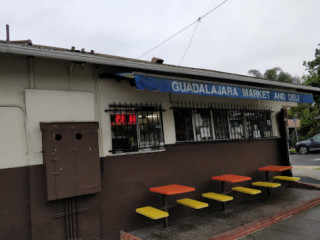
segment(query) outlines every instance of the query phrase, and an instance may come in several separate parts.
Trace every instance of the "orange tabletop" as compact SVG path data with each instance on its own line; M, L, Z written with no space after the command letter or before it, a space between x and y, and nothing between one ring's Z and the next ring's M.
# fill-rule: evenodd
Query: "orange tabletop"
M172 185L167 185L163 186L155 187L148 189L152 192L154 192L166 195L171 195L178 194L195 191L195 188L193 187L186 186L175 184L170 184Z
M251 180L251 177L236 175L230 174L226 174L224 175L214 176L210 178L213 180L221 181L225 182L234 183L246 181Z
M294 167L290 166L286 166L274 165L270 165L268 166L263 167L257 169L260 171L271 171L280 172L292 169Z

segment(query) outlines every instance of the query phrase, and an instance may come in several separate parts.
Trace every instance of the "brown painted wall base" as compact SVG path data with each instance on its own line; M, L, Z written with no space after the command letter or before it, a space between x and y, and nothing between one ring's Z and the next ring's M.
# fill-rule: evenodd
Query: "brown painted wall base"
M108 240L119 239L120 230L129 231L149 225L154 223L135 213L135 208L150 205L156 206L161 204L161 198L158 194L149 192L150 187L175 183L196 187L197 191L179 197L185 196L200 199L201 193L208 191L220 191L220 184L211 180L210 176L229 173L250 176L256 179L264 179L264 173L256 171L258 167L273 164L285 164L282 160L283 152L280 146L281 139L217 143L191 144L168 146L164 152L136 154L108 157L103 159L104 169L102 176L102 192L97 194L74 198L73 218L70 210L65 217L67 200L47 201L46 194L45 170L43 165L29 167L0 170L0 186L3 193L0 206L0 239L66 239L71 226L75 237L85 239L104 239ZM175 208L170 213L170 218L177 218L193 214L195 211L184 208ZM176 196L169 199L174 200ZM227 188L231 186L227 184Z
M0 187L1 191L0 206L0 239L22 239L20 240L30 239L31 235L30 217L30 213L29 190L29 185L28 168L14 168L10 169L0 170Z

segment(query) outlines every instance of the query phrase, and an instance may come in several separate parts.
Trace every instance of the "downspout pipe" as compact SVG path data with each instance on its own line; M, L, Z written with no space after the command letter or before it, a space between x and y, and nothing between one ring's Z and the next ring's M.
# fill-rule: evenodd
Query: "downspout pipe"
M35 89L34 73L34 60L32 56L29 56L28 59L29 76L29 85L30 89Z
M69 72L69 88L68 86L70 92L71 90L72 92L72 82L73 74L74 64L73 61L70 65Z

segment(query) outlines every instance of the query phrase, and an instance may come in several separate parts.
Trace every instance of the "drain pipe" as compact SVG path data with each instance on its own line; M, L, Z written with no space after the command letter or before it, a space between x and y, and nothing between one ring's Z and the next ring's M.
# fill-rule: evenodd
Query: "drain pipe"
M95 103L95 118L100 124L101 122L101 112L100 107L101 107L100 103L100 99L99 80L98 65L93 65L92 71L93 75L94 84L95 90L94 89ZM103 156L103 148L102 129L100 126L98 130L99 152L99 158L101 153Z
M74 65L73 61L70 65L69 72L69 91L72 91L72 85L73 71L75 63Z
M30 89L35 89L34 73L34 64L33 57L29 56L28 59L29 75L29 85Z

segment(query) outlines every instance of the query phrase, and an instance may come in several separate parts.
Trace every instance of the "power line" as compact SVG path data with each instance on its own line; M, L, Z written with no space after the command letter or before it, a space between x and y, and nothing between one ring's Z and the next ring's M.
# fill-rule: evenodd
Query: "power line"
M145 53L138 57L138 59L139 59L144 56L151 52L162 45L170 40L190 27L196 23L200 23L198 22L207 16L221 6L227 2L229 0L226 0L224 1L206 13L202 16L200 17L195 21L191 23L185 27L165 40L158 44L154 47L149 50Z
M151 52L168 41L172 39L172 38L176 36L190 27L195 23L198 21L198 20L194 22L193 22L181 30L179 31L175 34L165 40L154 47L139 57L137 58L139 59L144 56Z
M201 18L199 18L197 22L196 26L193 32L190 40L186 50L184 54L179 63L179 67L180 66L189 49L191 45L193 39L198 26L200 22Z

